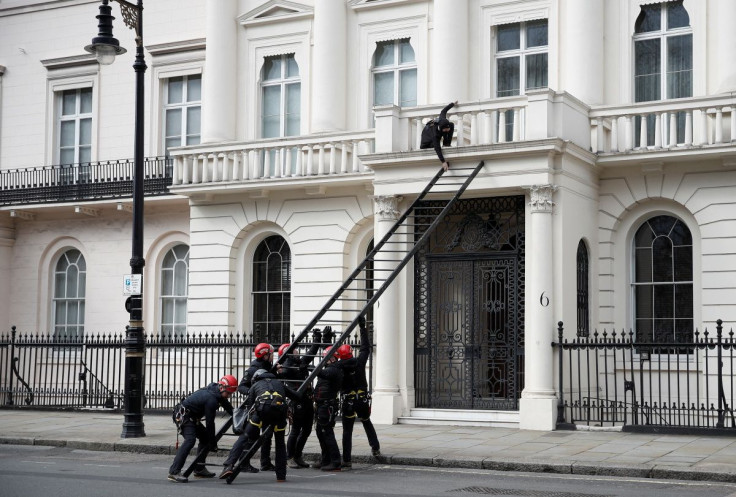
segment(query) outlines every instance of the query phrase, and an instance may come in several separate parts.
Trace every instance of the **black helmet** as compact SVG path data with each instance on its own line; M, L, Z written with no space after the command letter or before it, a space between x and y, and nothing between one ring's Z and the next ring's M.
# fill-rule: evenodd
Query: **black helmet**
M268 374L268 371L265 369L258 369L253 375L251 382L253 384L262 379L264 375Z

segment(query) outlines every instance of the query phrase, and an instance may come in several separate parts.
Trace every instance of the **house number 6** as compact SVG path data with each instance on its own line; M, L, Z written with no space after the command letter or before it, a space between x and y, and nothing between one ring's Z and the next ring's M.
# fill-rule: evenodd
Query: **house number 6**
M541 306L546 307L549 305L549 298L545 296L545 292L541 292L543 293L540 296L540 304Z

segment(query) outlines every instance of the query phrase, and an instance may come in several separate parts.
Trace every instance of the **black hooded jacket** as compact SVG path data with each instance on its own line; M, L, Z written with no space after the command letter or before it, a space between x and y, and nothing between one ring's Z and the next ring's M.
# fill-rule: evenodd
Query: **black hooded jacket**
M206 387L198 390L185 398L181 405L189 410L189 416L193 419L198 419L205 418L205 426L208 438L211 444L215 442L215 418L216 412L221 406L231 416L233 412L233 408L228 399L224 398L220 391L220 385L217 383L211 383Z
M271 372L273 366L271 362L258 358L251 362L250 367L246 371L238 386L238 392L247 396L252 382L252 378L256 371L262 369Z
M428 123L422 130L420 146L421 149L434 148L439 159L444 163L445 159L442 153L442 145L446 146L450 146L454 129L454 125L446 117L447 113L454 105L454 103L450 103L442 109L439 118ZM442 132L442 128L450 127L450 131L446 133Z

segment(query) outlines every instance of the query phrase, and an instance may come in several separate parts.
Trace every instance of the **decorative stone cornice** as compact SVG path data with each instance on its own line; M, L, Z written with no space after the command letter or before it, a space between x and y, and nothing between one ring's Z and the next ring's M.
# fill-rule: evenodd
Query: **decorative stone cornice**
M553 211L554 203L552 200L553 193L559 188L555 185L531 185L523 188L529 190L531 199L530 202L531 212L547 212L551 213Z
M400 213L398 209L398 204L402 199L402 197L394 195L381 195L377 196L373 196L374 204L374 211L380 220L387 221L394 221L398 220Z

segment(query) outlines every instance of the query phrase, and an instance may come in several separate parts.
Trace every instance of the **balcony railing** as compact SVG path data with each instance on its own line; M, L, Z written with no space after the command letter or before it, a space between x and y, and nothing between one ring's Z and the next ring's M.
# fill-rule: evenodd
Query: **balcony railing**
M655 150L668 149L673 150L710 145L722 145L736 142L736 94L732 93L706 97L698 97L652 102L644 102L620 106L596 107L590 111L591 149L594 153L608 153L629 152L633 150Z
M338 176L366 172L358 155L373 152L374 130L333 133L306 137L294 137L227 144L190 147L172 150L173 163L173 185L178 186L225 183L250 183L283 178Z
M132 197L134 164L132 160L117 160L111 161L94 162L0 171L0 205L40 204L47 203L72 202ZM171 183L172 175L172 159L165 157L145 158L144 169L144 194L148 196L168 194L168 187Z

